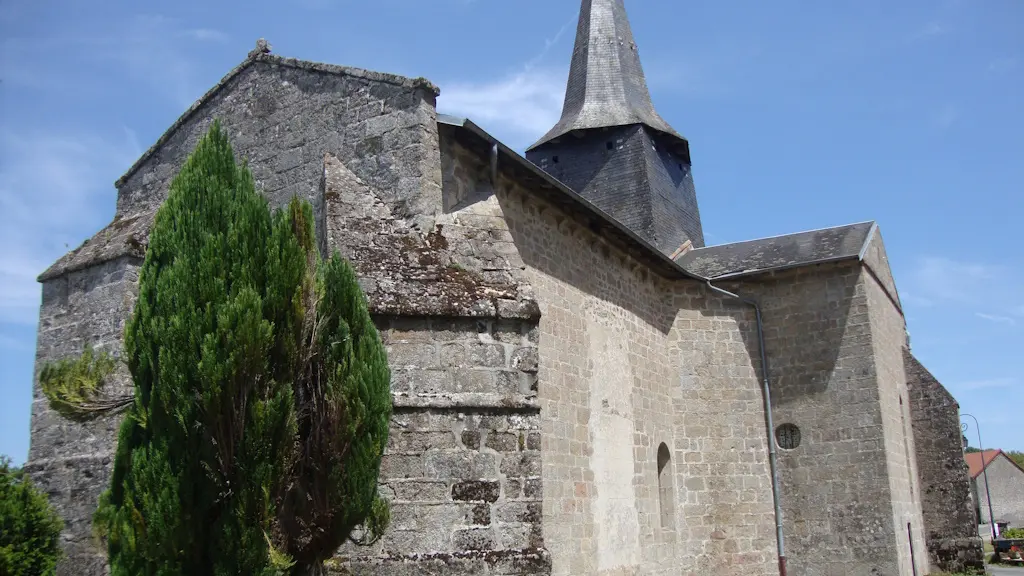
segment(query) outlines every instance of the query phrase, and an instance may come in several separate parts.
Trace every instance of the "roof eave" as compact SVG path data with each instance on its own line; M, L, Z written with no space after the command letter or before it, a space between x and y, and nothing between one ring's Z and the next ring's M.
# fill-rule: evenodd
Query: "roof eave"
M591 221L591 230L600 235L609 234L622 243L635 249L626 251L630 256L644 262L660 275L669 278L687 278L703 282L708 279L689 272L641 237L571 189L488 133L469 119L439 114L437 122L460 128L496 148L501 156L511 161L517 167L526 171L544 186L560 193L547 198L563 209L576 210ZM596 231L593 223L599 224ZM560 202L560 197L565 200Z
M712 277L711 280L716 281L729 280L754 277L755 276L781 272L794 269L850 261L854 261L859 259L854 255L845 255L836 257L819 259L802 262L783 265L764 268L730 272Z
M543 136L533 144L526 148L526 152L530 152L558 139L580 132L608 129L640 125L652 131L658 136L664 138L670 142L670 148L678 155L685 158L687 163L691 163L688 140L683 136L671 128L667 131L639 120L631 123L604 124L599 126L592 126L561 129L557 126Z

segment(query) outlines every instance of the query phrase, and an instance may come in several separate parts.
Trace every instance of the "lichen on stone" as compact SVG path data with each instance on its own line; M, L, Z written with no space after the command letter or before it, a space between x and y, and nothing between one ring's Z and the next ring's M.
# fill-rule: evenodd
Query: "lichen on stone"
M79 421L92 419L122 409L132 402L132 395L108 397L103 390L107 379L114 371L117 362L106 351L95 353L91 347L87 347L80 356L47 363L41 371L39 379L42 391L49 401L50 406L56 411L67 418Z

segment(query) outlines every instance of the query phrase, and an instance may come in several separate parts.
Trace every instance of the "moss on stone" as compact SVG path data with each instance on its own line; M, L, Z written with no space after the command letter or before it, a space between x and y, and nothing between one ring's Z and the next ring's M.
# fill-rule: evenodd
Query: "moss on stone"
M115 369L116 361L105 351L96 353L91 347L87 347L80 356L46 364L40 372L40 386L51 407L66 418L80 421L91 419L127 406L131 400L131 396L107 397L102 393L106 380Z

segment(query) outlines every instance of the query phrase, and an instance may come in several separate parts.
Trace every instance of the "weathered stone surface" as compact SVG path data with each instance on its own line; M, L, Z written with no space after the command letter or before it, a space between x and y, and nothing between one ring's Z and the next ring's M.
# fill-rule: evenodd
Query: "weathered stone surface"
M793 573L817 575L846 571L898 575L927 572L916 465L902 357L906 342L903 318L871 271L854 261L820 266L749 279L722 287L761 301L775 425L794 424L800 429L802 440L796 449L779 449L781 495L789 561ZM743 338L752 355L757 353L756 335L746 331ZM910 537L917 556L910 558Z
M911 412L912 428L917 451L921 488L921 497L927 549L933 568L953 573L984 566L983 544L976 531L977 523L970 490L970 479L962 448L949 440L961 436L959 406L953 397L909 351L904 350L904 362Z
M511 243L494 242L491 236L492 226L503 226L500 217L476 213L471 206L455 217L438 216L426 230L419 215L403 215L387 203L385 195L372 189L336 158L328 154L324 159L323 183L328 244L353 261L374 311L381 314L534 319L539 313ZM455 344L442 350L441 362L450 367L473 361L469 356L485 356L487 361L479 364L487 366L506 365L507 354L502 347L476 342L471 348Z
M102 264L121 257L135 258L141 260L144 256L149 230L152 225L155 212L144 212L136 215L122 217L118 216L107 226L76 249L62 257L38 278L42 283L67 273Z
M382 491L393 499L392 527L374 548L346 546L339 557L360 557L358 571L402 561L390 558L389 554L453 554L477 550L519 550L542 547L539 515L493 525L494 511L514 502L540 504L540 493L523 496L521 490L523 480L539 480L540 468L522 470L517 466L525 455L538 460L539 442L529 443L528 437L539 432L539 407L527 403L528 397L517 390L500 387L501 375L525 374L511 365L508 351L537 348L530 335L535 327L529 321L465 318L377 316L376 322L388 351L393 374L393 392L396 408L380 477ZM467 371L489 376L469 393L459 382L459 375ZM456 347L468 351L454 366L441 362L442 351ZM492 351L480 354L467 353L473 349ZM515 464L513 474L508 473L509 461ZM380 573L403 569L395 565ZM382 565L366 559L377 556Z
M36 373L32 409L30 454L25 468L63 517L65 524L62 544L65 554L74 561L60 563L58 575L100 574L105 562L105 553L92 538L91 519L100 494L106 487L112 464L114 445L121 417L114 415L83 423L66 420L50 408L38 384L38 374L45 363L79 355L86 346L110 352L115 358L121 358L123 325L133 306L137 287L139 258L122 256L90 266L72 268L44 282L37 342ZM106 385L111 396L126 392L131 388L126 366L120 363Z
M468 575L520 576L550 573L550 557L544 549L511 550L479 550L454 553L441 553L405 556L396 555L379 557L370 559L352 559L342 558L330 565L327 573L338 576L366 576L386 573L390 576L457 576Z

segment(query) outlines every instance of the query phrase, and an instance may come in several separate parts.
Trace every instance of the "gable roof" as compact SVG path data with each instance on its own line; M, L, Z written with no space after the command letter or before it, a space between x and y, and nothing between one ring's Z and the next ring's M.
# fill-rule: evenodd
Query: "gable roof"
M676 262L693 274L714 279L733 278L803 266L847 260L862 260L877 227L873 221L860 223L696 249L687 252L677 257Z
M965 453L965 459L968 465L972 479L976 479L997 457L1001 455L1024 474L1024 469L1008 456L1000 449L995 449L991 450L986 450L982 452Z
M424 78L410 78L393 74L370 71L363 69L283 57L269 53L266 42L261 38L257 45L240 64L230 71L216 84L190 106L125 173L114 184L118 188L149 158L184 124L207 102L215 96L236 76L256 62L266 62L275 65L351 77L364 78L372 81L416 88L422 88L438 96L440 92L436 85Z

